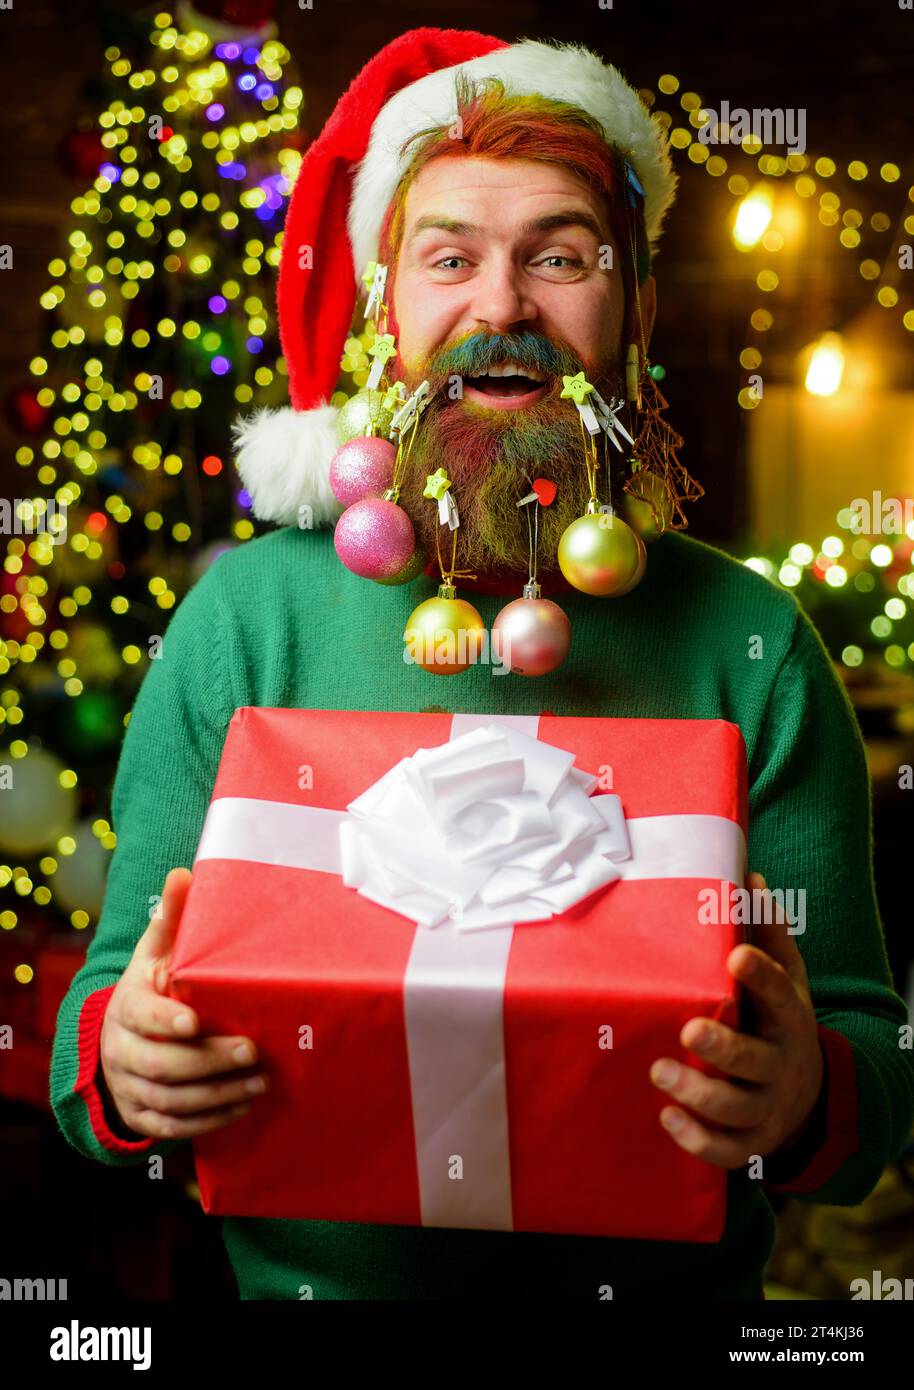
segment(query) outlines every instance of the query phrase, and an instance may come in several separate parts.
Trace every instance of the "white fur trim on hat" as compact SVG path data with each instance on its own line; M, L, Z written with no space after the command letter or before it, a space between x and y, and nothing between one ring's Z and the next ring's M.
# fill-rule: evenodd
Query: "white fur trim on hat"
M368 148L356 174L347 221L357 283L369 261L376 259L383 216L410 161L399 154L403 141L429 127L454 123L456 116L454 77L460 69L472 78L501 77L508 93L539 94L578 106L600 122L608 143L629 155L645 191L645 220L648 239L653 245L660 234L663 217L674 198L678 177L674 172L664 132L618 70L581 45L526 40L478 58L433 72L393 94L374 121Z
M234 423L233 435L237 452L235 462L243 483L251 498L255 517L282 525L297 525L303 529L335 523L343 509L333 494L329 482L330 462L339 445L336 429L337 408L328 404L303 412L287 407L261 410Z

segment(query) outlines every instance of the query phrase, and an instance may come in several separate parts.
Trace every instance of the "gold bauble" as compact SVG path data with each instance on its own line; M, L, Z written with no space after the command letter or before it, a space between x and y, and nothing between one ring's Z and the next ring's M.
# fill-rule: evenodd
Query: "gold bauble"
M640 579L639 568L643 574L645 549L640 537L616 513L605 511L589 513L577 519L566 529L560 538L557 557L560 569L568 582L581 591L596 596L618 596L627 591Z
M651 473L643 473L633 478L633 482L645 496L637 497L626 491L623 498L626 518L629 524L643 536L651 539L661 533L654 519L654 508L663 522L665 529L669 527L673 518L673 509L668 489L660 478Z
M632 591L642 579L646 569L647 557L647 549L643 537L635 530L635 537L639 552L638 562L632 576L626 584L614 591L613 597L620 597Z
M384 409L382 404L385 392L380 390L369 391L364 389L353 396L340 408L336 422L337 436L341 445L353 438L372 433L386 438L393 413ZM374 430L371 429L374 416Z
M456 598L453 586L441 584L437 596L426 600L415 608L407 621L404 637L406 644L405 659L432 674L447 675L463 672L478 659L485 646L486 630L482 617L474 606L466 600Z

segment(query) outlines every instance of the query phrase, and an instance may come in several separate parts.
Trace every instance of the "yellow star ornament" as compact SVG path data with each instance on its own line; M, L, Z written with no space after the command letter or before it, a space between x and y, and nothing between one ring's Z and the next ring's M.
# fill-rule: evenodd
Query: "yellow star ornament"
M386 362L396 355L396 346L394 336L390 334L384 334L377 337L372 345L368 350L368 355Z
M439 468L434 474L427 475L426 486L423 493L424 497L438 501L442 499L445 493L451 485L451 481L443 468Z
M582 405L587 397L595 388L586 380L583 370L575 376L563 376L563 389L559 398L566 399L572 399L576 405Z

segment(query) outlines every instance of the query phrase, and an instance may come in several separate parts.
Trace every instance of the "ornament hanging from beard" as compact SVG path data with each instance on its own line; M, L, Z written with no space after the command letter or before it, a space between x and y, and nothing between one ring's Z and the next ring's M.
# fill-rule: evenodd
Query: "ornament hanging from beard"
M562 533L584 512L590 495L586 471L582 463L581 434L577 413L561 397L563 376L581 371L580 359L568 346L533 333L507 335L474 333L447 347L403 375L409 391L424 379L430 383L429 399L412 450L409 469L401 485L400 502L412 518L418 539L428 553L434 555L437 517L422 500L426 477L445 462L460 506L461 524L460 564L486 581L523 581L528 572L528 537L525 519L516 505L536 476L546 476L557 486L554 501L540 513L540 579L558 575L557 554ZM523 393L539 386L539 397L517 408L486 406L480 397L490 391ZM593 376L607 400L621 394L621 375L610 370ZM531 369L534 378L486 376L488 369L508 362ZM624 458L612 483L613 496L619 495L626 474ZM463 387L473 388L472 399Z

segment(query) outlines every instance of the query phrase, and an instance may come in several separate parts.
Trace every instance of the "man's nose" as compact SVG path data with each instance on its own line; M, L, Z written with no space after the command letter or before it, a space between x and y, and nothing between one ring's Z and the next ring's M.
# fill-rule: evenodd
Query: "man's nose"
M471 314L476 324L504 334L519 325L529 326L537 317L538 309L521 268L506 260L488 266L476 280L471 306Z

